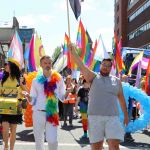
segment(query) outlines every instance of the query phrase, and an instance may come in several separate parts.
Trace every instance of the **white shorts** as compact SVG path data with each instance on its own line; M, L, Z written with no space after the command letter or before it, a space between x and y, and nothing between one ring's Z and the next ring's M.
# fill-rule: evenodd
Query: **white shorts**
M125 133L122 125L121 124L120 120L119 120L118 116L88 116L88 120L89 134L90 143L96 143L104 140L105 137L106 139L107 140L112 139L116 139L122 141L124 141L124 133Z

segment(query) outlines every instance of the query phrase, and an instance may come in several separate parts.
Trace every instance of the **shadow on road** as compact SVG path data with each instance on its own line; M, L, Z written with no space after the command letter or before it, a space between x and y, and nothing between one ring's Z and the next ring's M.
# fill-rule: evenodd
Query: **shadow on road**
M65 126L61 125L61 129L64 130L69 131L74 130L78 128L81 128L83 126L79 126L73 125L72 127L70 126Z
M82 148L88 145L89 145L89 138L82 138L82 136L79 140L75 139L75 140Z
M144 130L143 133L144 134L149 136L150 138L150 131L146 130Z
M135 147L135 149L140 148L138 149L146 150L150 149L150 144L139 142L125 142L121 143L122 146L131 147Z
M18 131L16 140L23 141L34 142L34 139L33 130L25 130L20 132L19 133Z

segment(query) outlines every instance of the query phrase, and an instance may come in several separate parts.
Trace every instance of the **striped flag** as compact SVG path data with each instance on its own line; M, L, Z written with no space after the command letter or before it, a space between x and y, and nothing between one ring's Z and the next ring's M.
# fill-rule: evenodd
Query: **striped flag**
M8 61L10 61L14 63L21 68L24 68L24 64L23 53L23 49L21 40L16 30L13 37L13 38L11 42L11 43L10 47L8 51Z
M118 43L118 39L116 34L114 31L114 48L113 53L114 51L114 56L116 63L118 73L123 73L121 72L125 70L125 66L121 55L121 44L122 46L121 42L119 45Z
M45 55L45 52L42 42L37 33L36 34L35 40L34 53L35 63L37 70L40 66L40 58Z
M33 33L31 40L30 41L30 50L28 64L28 71L31 72L36 71L36 65L35 61L34 48L34 42L35 42L34 38L35 40L34 35Z
M72 68L71 59L71 55L69 51L68 50L68 44L70 43L70 39L68 35L65 33L64 43L63 50L63 54L66 55L67 55L67 67L71 69Z
M149 58L148 66L146 72L146 78L145 89L146 93L150 96L150 60Z
M78 30L76 44L77 42L77 46L81 49L81 53L80 57L83 62L84 60L84 58L86 54L86 42L89 42L87 41L88 39L87 38L85 29L81 20L80 18L80 20Z

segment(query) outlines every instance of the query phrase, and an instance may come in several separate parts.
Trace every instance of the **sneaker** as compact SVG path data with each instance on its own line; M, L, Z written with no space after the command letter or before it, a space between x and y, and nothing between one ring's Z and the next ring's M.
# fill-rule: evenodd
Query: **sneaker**
M65 123L64 122L63 127L67 127L67 123Z
M130 133L126 133L124 139L125 142L133 142L134 140Z
M88 137L87 133L84 133L82 137L83 138L88 138Z
M73 124L68 125L71 127L73 127Z

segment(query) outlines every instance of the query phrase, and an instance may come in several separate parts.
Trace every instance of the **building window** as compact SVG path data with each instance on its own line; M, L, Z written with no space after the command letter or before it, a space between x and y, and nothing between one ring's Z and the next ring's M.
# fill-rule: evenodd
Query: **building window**
M119 22L119 15L117 18L117 25Z
M146 49L150 49L150 43L147 44L142 48Z
M115 0L115 3L118 3L118 0Z
M117 5L117 13L119 10L119 5Z
M130 40L135 38L136 37L137 37L143 33L144 32L150 29L150 21L146 23L134 31L128 35L128 39Z
M129 5L132 5L133 4L135 0L130 0L129 3Z
M128 21L130 22L138 16L150 6L150 0L149 0L145 3L139 8L131 15L128 17Z

